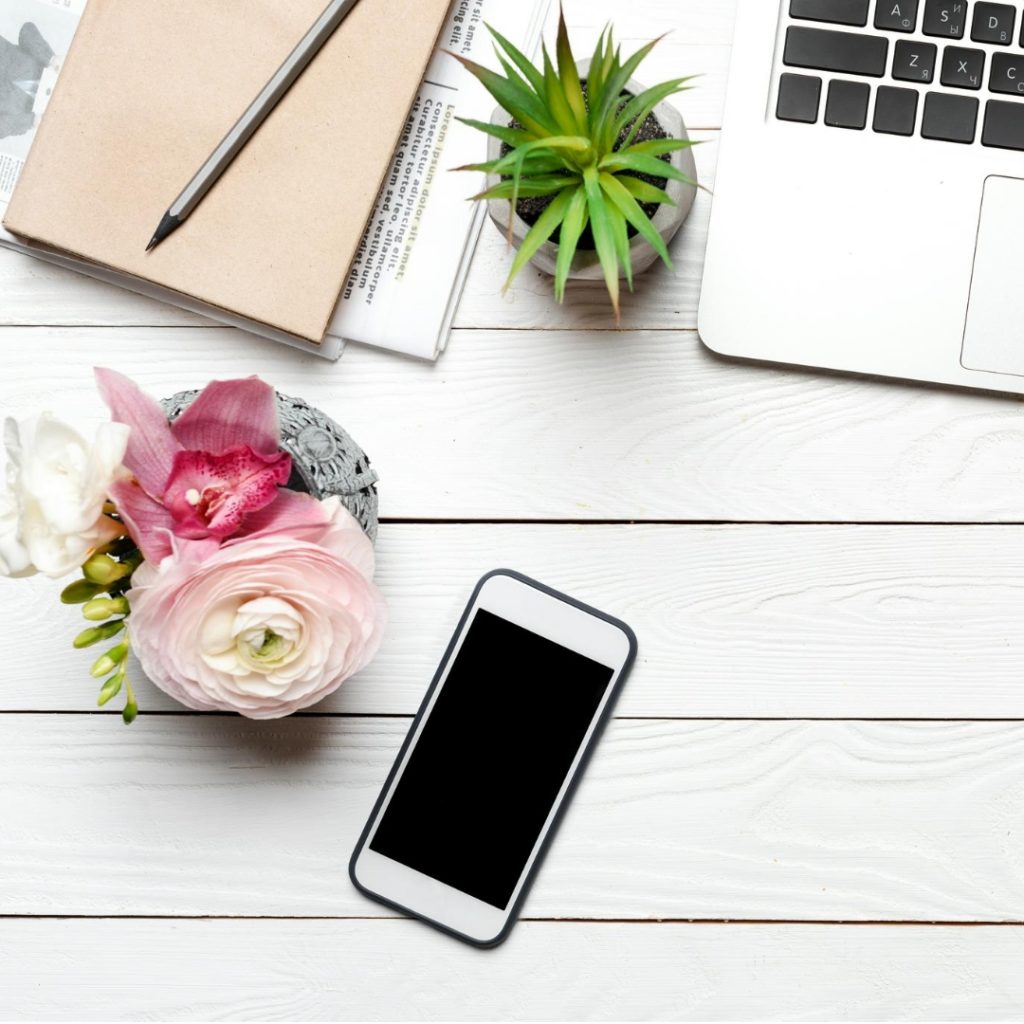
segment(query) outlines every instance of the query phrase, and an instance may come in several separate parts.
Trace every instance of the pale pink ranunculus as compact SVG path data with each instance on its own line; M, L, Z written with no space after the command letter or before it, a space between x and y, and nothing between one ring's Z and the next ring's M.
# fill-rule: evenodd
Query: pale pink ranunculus
M380 644L386 615L383 599L372 581L374 558L372 543L336 497L320 503L323 511L321 524L291 534L272 530L229 541L215 550L186 541L158 565L145 563L135 574L129 596L131 643L147 675L164 691L191 709L231 711L252 719L280 719L319 701L370 662Z

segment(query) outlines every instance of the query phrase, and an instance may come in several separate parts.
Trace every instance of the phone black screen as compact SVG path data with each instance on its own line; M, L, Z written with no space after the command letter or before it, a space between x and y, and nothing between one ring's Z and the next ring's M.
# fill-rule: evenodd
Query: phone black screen
M505 909L614 672L609 668L480 608L473 619L369 848L499 909Z

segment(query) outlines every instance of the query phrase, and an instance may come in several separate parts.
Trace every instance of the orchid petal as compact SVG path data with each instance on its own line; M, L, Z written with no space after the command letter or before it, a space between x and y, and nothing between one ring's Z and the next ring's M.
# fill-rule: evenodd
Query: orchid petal
M173 424L171 429L179 444L188 449L218 454L239 446L247 445L257 452L268 455L276 453L280 446L280 431L275 390L255 376L247 379L211 382Z
M176 536L198 540L210 536L223 539L237 532L246 514L260 510L276 500L279 486L285 486L291 474L291 457L286 453L278 451L271 455L257 453L247 446L240 446L219 454L195 451L181 451L175 456L174 465L163 501L174 518Z
M94 372L101 396L110 409L113 420L132 428L123 462L150 495L157 497L162 496L171 472L174 457L181 447L171 431L165 414L157 402L145 393L130 379L112 370L97 368Z
M316 543L331 521L323 503L308 494L287 490L280 490L275 501L266 507L247 516L242 531L247 539L285 533L294 540Z
M176 537L172 537L171 542L175 562L179 565L197 565L216 554L220 550L221 542L215 538L209 538L198 540L193 540Z
M110 489L110 495L132 538L136 543L147 561L157 566L166 557L172 553L171 532L174 522L170 512L159 502L150 497L135 479L114 482Z

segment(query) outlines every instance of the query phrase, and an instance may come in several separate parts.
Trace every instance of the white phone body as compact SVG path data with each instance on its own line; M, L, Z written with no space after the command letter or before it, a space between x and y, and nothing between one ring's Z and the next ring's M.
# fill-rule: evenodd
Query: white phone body
M477 946L494 946L507 937L529 884L634 659L637 639L625 624L508 570L486 575L475 590L352 857L349 871L354 884L366 895L412 915ZM461 665L451 693L463 692L471 675L473 686L487 687L497 675L480 674L480 640L505 635L503 622L565 649L566 655L543 644L541 649L551 653L552 672L581 665L581 672L566 671L566 688L554 699L574 703L576 688L587 686L585 699L568 714L574 717L557 761L539 781L544 787L544 799L529 805L532 826L543 815L543 824L535 838L516 833L508 847L530 850L504 906L499 906L504 896L486 901L372 848L383 820L388 822L385 832L396 830L387 814L438 702L454 666ZM537 771L531 759L530 736L525 736L506 764L464 764L474 786L486 785L487 772L500 774L508 786L511 772ZM478 750L487 736L487 721L476 721L471 728L484 733L467 737L461 721L433 726L448 729L445 756L454 762L460 736L466 736L467 750ZM493 653L495 673L519 671L509 662L534 650L531 639L515 630L513 636L527 641ZM420 788L416 808L435 799L448 815L457 814L450 801L459 801L459 792L427 793L426 801ZM398 830L415 849L439 841L431 828L402 833L400 821ZM499 633L477 634L465 659L459 663L464 643L478 621ZM542 664L529 682L550 692L562 678L545 679ZM566 760L572 760L558 784L557 795L549 810L543 810ZM446 830L444 843L461 843L458 827ZM423 756L429 769L431 744L437 731L427 734ZM480 815L464 818L466 829L476 828ZM434 776L427 770L416 784L429 786ZM450 696L437 717L456 714L443 709L460 698ZM503 886L508 889L511 866L504 862ZM484 878L481 883L495 890L497 879ZM611 673L601 695L597 695L605 672ZM495 746L507 750L507 734ZM401 794L395 807L409 806ZM510 725L493 726L495 736ZM497 816L497 803L489 812Z

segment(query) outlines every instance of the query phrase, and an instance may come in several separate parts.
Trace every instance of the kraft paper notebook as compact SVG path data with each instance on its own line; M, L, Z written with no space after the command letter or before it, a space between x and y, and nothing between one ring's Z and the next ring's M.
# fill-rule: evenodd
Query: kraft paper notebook
M15 235L140 280L312 344L321 343L447 11L449 0L361 0L190 219L164 244L148 255L144 249L160 216L321 12L325 0L90 0L3 224Z

